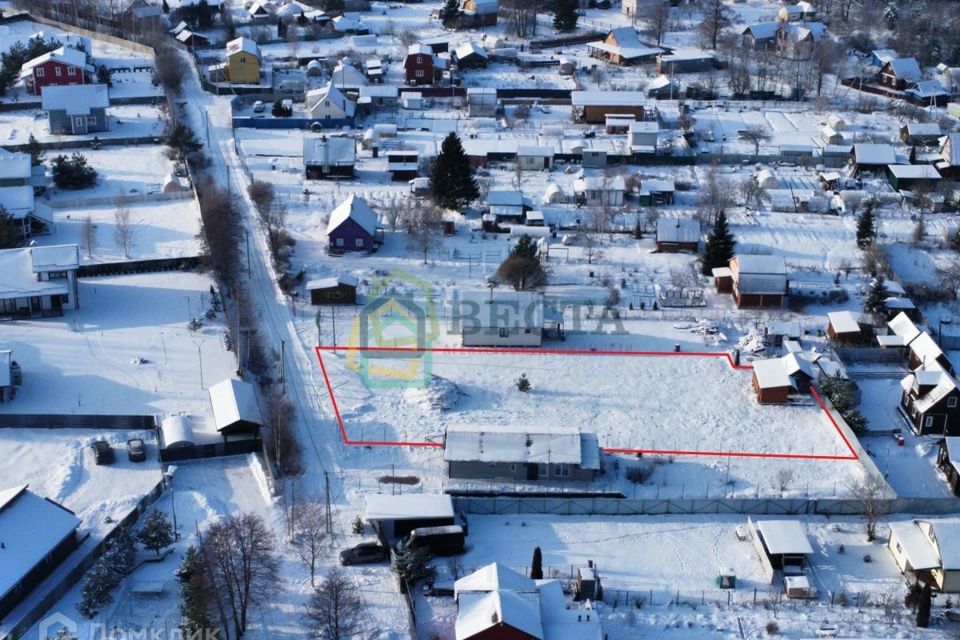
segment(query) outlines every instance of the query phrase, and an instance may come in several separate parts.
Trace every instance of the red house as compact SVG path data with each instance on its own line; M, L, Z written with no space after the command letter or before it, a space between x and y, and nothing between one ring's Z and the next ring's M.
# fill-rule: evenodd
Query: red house
M425 85L433 84L435 71L434 57L431 49L425 45L419 44L414 44L409 47L404 64L407 84Z
M86 53L70 47L62 47L23 64L21 68L20 79L24 81L27 88L33 95L40 96L43 87L55 85L59 86L66 85L89 84L93 81L94 67L87 63Z

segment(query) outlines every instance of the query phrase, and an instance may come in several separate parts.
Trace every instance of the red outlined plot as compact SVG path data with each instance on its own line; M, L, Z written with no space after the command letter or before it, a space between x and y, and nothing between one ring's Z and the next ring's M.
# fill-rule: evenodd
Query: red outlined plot
M487 354L516 355L557 355L575 357L589 356L598 357L681 357L722 358L734 370L753 370L750 365L735 364L729 352L678 352L615 350L541 349L462 347L434 347L426 349L403 347L371 346L337 346L323 345L314 347L335 416L344 444L352 446L387 446L443 448L444 444L436 442L355 440L349 438L338 406L331 381L323 359L323 352L373 352ZM856 461L860 458L815 389L811 387L811 394L848 450L849 454L841 455L758 452L649 449L613 448L602 448L608 453L693 456L842 461Z

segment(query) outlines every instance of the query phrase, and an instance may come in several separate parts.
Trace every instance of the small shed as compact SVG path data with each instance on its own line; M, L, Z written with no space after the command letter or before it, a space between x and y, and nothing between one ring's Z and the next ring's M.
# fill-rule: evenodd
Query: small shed
M234 378L230 378L211 386L208 391L212 407L215 425L218 432L224 435L239 433L256 433L262 425L263 421L253 385L247 382Z
M718 267L711 270L714 279L714 283L717 293L732 293L733 289L733 279L732 270L728 267Z
M162 419L160 430L160 445L162 450L168 449L189 448L195 445L195 439L191 417L186 415L172 415Z
M828 312L828 326L827 331L828 337L837 342L847 344L854 344L868 341L872 332L872 323L863 315L850 311Z
M694 252L698 251L701 234L700 224L695 220L688 218L660 218L657 222L656 246L658 252L669 253L676 253L685 251Z
M783 362L779 357L774 359L759 360L753 361L753 375L752 382L759 404L787 404L792 385Z
M800 523L794 520L770 520L754 521L748 518L748 525L755 547L758 552L771 580L778 570L785 576L803 575L807 556L813 555L813 550Z
M315 59L308 62L306 66L306 73L307 77L323 77L324 71L323 64L318 60Z
M554 154L554 150L549 147L527 146L518 147L517 158L517 162L521 169L535 171L548 170L553 166Z
M347 305L356 304L358 280L355 276L346 275L312 280L306 284L306 289L310 294L311 305Z
M372 525L383 542L408 535L414 528L443 526L455 524L455 517L452 498L445 494L408 494L404 495L370 494L365 497L364 520Z
M602 599L602 587L600 578L593 560L588 560L587 566L577 567L575 587L575 600L580 601Z
M546 188L542 197L542 202L545 204L557 204L566 202L566 196L560 187L554 183L549 183Z

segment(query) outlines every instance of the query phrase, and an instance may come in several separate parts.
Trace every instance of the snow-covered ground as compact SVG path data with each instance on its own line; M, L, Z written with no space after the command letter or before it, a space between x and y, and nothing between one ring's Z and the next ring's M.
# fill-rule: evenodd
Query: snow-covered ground
M80 310L66 312L64 317L3 323L0 344L11 350L23 369L24 382L13 401L0 407L4 413L126 414L189 413L200 416L211 415L207 387L233 374L236 367L234 356L224 350L222 313L194 333L186 326L191 318L202 318L211 304L210 288L213 282L207 275L183 272L162 273L82 279L79 284Z
M46 194L50 200L70 200L94 197L117 197L127 195L140 195L160 192L173 169L173 162L166 158L166 148L159 145L140 145L127 147L102 147L98 149L66 149L45 154L48 160L61 153L68 156L75 151L82 154L87 160L88 164L98 171L98 182L93 187L80 190L69 190L59 189L51 185Z
M108 124L108 131L76 136L72 135L50 134L47 113L39 109L6 112L0 113L0 144L21 145L28 143L31 133L39 142L52 142L68 145L73 141L82 140L117 138L139 138L162 135L166 125L159 107L148 105L115 105L107 108ZM51 151L50 156L57 154Z

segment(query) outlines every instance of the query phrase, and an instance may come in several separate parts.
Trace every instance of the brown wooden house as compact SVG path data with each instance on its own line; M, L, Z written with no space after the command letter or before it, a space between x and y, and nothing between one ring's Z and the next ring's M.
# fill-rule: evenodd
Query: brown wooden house
M954 495L960 496L960 437L946 437L940 440L937 461L938 468L943 472Z
M787 283L785 261L782 256L762 255L739 255L730 260L729 266L732 278L732 292L738 308L778 308L782 306L787 293Z
M879 83L895 90L902 91L922 79L922 73L919 64L916 59L912 58L898 58L887 61L876 75L875 80Z
M357 291L358 279L352 276L338 276L309 281L305 287L310 295L310 304L315 305L352 305L357 303Z
M899 408L914 432L920 435L940 435L947 436L960 435L960 390L954 377L935 362L913 371L901 380L902 395Z
M435 80L434 57L431 49L425 45L417 44L413 44L408 49L406 57L404 61L405 77L407 83L417 85L426 85L433 84Z
M760 404L787 404L792 384L782 358L771 359L754 361L752 384L757 395L757 399Z
M873 331L873 325L865 315L847 311L827 313L828 321L827 334L829 338L839 343L850 345L870 342Z

